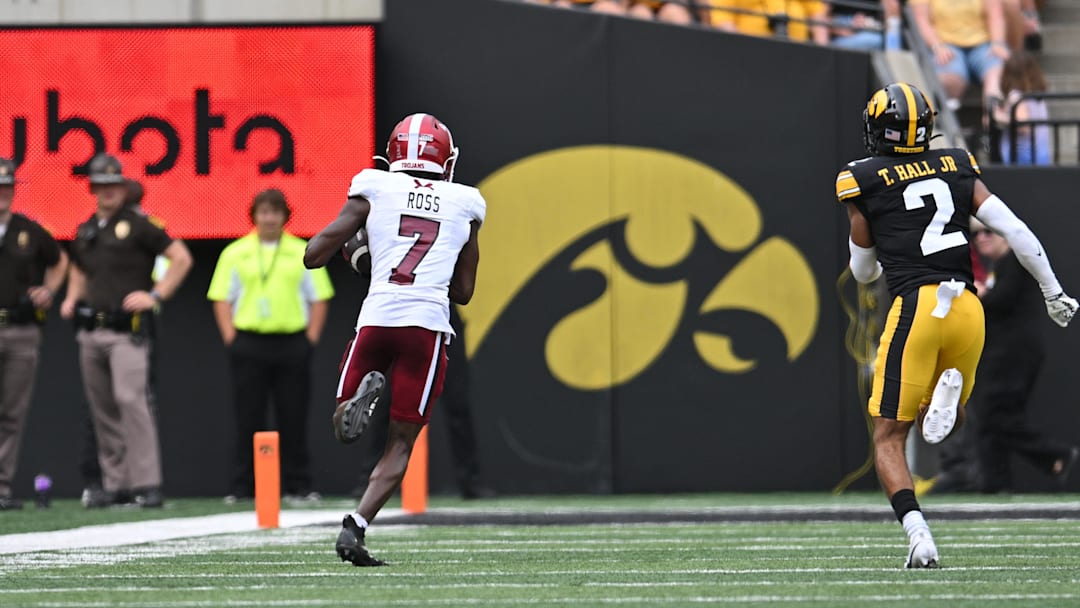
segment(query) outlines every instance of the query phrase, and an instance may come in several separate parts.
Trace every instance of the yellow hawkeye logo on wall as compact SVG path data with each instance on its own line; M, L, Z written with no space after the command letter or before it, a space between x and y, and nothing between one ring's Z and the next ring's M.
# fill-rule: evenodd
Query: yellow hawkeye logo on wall
M461 311L468 324L466 348L472 358L511 303L554 260L576 246L582 250L568 262L570 273L593 272L603 277L602 293L588 295L586 302L561 317L546 333L544 355L551 374L565 385L581 390L603 389L626 384L659 360L683 323L691 322L696 355L718 372L736 374L750 371L758 364L754 358L741 356L732 337L701 321L720 311L745 311L768 320L784 338L787 361L796 360L807 348L817 328L819 299L812 270L800 251L782 237L763 235L761 213L753 199L733 181L706 165L680 155L652 149L617 146L581 146L537 154L500 169L478 186L490 204L481 237L482 258L475 298ZM687 259L706 254L732 260L730 270L716 279L687 271Z

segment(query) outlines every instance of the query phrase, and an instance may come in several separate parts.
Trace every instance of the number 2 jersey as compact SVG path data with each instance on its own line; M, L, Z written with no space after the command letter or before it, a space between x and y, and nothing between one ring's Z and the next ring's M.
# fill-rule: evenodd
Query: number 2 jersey
M349 197L361 196L370 202L370 212L365 225L371 258L371 284L358 318L357 329L366 326L394 327L417 326L440 332L454 333L449 320L449 287L460 251L469 240L472 221L482 224L486 213L486 203L477 188L451 182L413 177L404 173L395 173L374 169L365 169L353 178L348 193Z
M955 279L964 282L973 290L972 264L968 237L974 185L981 171L973 156L963 149L938 149L916 154L897 156L873 156L852 162L839 172L836 183L837 197L841 203L853 203L867 220L891 296L896 297L924 285Z

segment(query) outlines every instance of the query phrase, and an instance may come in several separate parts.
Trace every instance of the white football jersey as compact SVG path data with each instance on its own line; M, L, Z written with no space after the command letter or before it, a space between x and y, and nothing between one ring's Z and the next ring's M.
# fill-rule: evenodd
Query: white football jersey
M404 173L395 173L374 169L365 169L354 177L348 192L348 197L361 196L370 202L370 212L366 224L372 271L370 289L359 314L357 329L364 326L396 327L417 326L441 332L453 333L450 323L448 290L460 251L470 238L470 222L483 223L486 212L486 203L477 188L446 181L416 178Z

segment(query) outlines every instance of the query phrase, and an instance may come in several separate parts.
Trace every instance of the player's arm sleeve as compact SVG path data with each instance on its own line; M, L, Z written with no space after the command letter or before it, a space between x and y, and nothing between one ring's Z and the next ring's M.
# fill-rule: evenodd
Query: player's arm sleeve
M981 203L975 214L979 220L1000 234L1006 239L1024 268L1037 280L1045 299L1063 291L1053 271L1047 256L1041 244L1035 235L1025 223L1017 217L1005 203L994 194Z
M876 251L876 247L865 248L858 245L849 238L849 246L850 256L849 266L856 281L860 283L869 283L879 278L882 273L882 267L877 258Z

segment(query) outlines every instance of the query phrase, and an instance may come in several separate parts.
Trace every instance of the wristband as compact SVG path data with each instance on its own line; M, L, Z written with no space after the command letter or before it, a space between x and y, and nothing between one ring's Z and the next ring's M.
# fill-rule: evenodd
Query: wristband
M155 289L149 292L150 295L155 302L161 302L163 299L160 293Z

